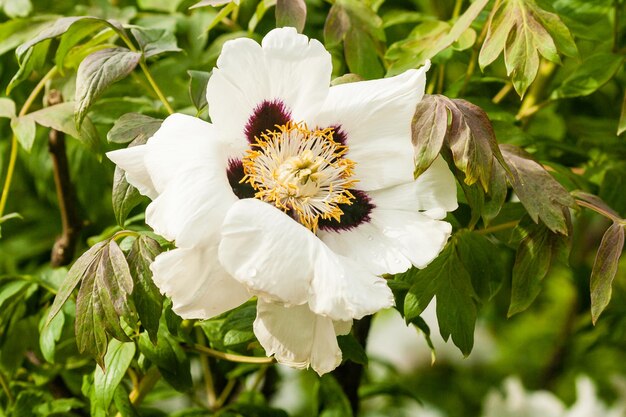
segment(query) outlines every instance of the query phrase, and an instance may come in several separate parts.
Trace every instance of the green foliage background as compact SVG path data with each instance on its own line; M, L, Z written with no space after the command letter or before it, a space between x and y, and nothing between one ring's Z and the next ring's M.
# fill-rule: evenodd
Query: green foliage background
M147 265L169 243L147 231L142 218L146 203L102 154L108 150L147 140L171 110L207 117L203 89L225 41L244 36L259 40L276 25L295 25L309 36L321 40L332 53L335 83L390 76L432 60L426 98L416 111L414 127L418 174L441 152L458 177L460 208L448 217L456 231L441 256L423 271L412 270L389 279L399 312L428 339L429 328L419 315L435 295L440 332L468 356L472 350L476 320L493 336L496 346L489 361L463 363L443 361L405 373L363 353L367 321L339 341L348 365L320 379L311 372L302 372L294 386L300 397L293 415L347 416L360 406L362 415L403 415L397 404L422 400L453 416L479 415L483 396L507 375L517 374L533 389L545 388L572 402L574 377L582 372L593 377L607 402L615 398L614 377L626 377L626 269L621 261L626 211L626 70L626 2L622 0L291 0L203 1L194 9L194 0L80 1L0 0L0 179L12 172L0 209L0 415L21 416L71 415L282 416L287 412L271 405L285 375L268 362L252 332L254 301L218 318L202 322L181 321L151 282ZM92 300L101 293L89 261L102 260L110 297L123 303L101 306L110 316L100 315ZM346 370L369 363L362 378L345 378ZM60 170L69 173L72 185L62 179L61 193L54 184ZM67 170L55 168L61 154L67 155ZM95 76L105 88L99 90L87 87ZM51 255L52 248L65 244L69 252ZM451 128L455 121L468 127L464 132ZM92 16L74 21L58 20L70 16ZM72 238L70 244L58 241L58 235Z

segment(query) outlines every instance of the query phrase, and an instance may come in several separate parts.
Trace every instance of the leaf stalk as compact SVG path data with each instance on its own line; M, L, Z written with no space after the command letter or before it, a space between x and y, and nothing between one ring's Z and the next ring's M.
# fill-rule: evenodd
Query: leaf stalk
M11 148L5 181L0 199L0 216L1 218L5 210L13 175L15 168L18 152L18 143L17 136L13 133L11 143ZM31 92L21 109L17 117L21 117L27 114L35 99L44 88L47 82L57 74L57 67L55 66L43 77Z

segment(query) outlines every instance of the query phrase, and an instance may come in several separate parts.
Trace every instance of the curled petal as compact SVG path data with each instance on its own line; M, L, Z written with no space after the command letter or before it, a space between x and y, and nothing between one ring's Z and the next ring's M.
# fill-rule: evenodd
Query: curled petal
M452 231L452 226L447 222L433 219L421 213L397 210L375 210L372 214L372 222L394 245L417 268L425 268L443 249Z
M309 300L309 306L314 313L329 317L335 320L349 321L351 319L358 319L394 305L394 299L391 291L384 280L361 266L356 262L350 259L336 254L324 245L320 245L320 249L316 258L315 273L311 286L311 292Z
M455 210L458 206L457 197L456 182L452 173L443 159L439 156L429 168L414 181L381 190L370 192L373 201L377 208L382 209L396 210L419 211L434 219L443 219L447 213Z
M148 146L146 145L139 145L109 152L105 155L120 168L125 171L126 179L129 183L138 189L140 193L152 199L156 198L158 194L145 165L144 159Z
M257 307L257 315L254 325L254 331L257 338L265 350L268 356L274 355L275 359L280 363L300 369L311 367L320 375L324 374L333 370L341 363L342 354L337 342L332 319L313 314L306 305L291 307L285 307L259 300Z
M158 255L150 267L153 272L153 279L160 291L172 299L173 309L177 314L186 319L207 319L223 313L242 304L251 297L245 287L235 280L222 268L217 259L217 247L213 247L197 247L190 249L175 249Z

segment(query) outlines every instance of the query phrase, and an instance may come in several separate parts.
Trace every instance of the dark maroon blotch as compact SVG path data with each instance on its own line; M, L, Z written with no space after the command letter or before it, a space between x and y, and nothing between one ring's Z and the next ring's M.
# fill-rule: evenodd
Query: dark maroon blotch
M370 197L363 191L359 190L349 190L355 198L352 200L352 204L339 204L338 206L343 212L339 222L333 219L319 219L318 226L320 230L337 232L342 231L347 231L355 228L361 224L370 222L370 215L375 206L372 202Z
M231 159L228 164L227 173L227 177L232 189L234 194L240 199L250 198L254 198L255 192L254 188L248 183L244 183L240 182L244 177L245 175L242 161L238 159Z
M291 112L287 109L282 101L276 99L271 101L265 100L255 108L245 127L245 134L249 143L254 144L255 142L255 137L259 137L263 133L275 130L277 125L284 125L291 120Z
M333 140L338 143L344 146L346 146L347 142L347 136L346 132L342 129L341 125L334 125L330 127L333 129Z

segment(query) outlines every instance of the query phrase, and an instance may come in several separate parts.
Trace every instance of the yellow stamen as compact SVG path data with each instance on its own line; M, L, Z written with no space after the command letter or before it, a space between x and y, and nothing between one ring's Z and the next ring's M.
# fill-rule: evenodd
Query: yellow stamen
M348 147L335 141L332 128L309 130L306 124L289 122L285 125L279 126L273 131L268 131L255 138L255 143L243 159L243 167L245 175L242 181L250 184L256 191L255 198L271 203L285 212L291 212L295 219L316 233L319 219L333 219L339 222L343 213L339 204L351 204L354 197L349 190L358 182L353 177L355 163L344 157Z

